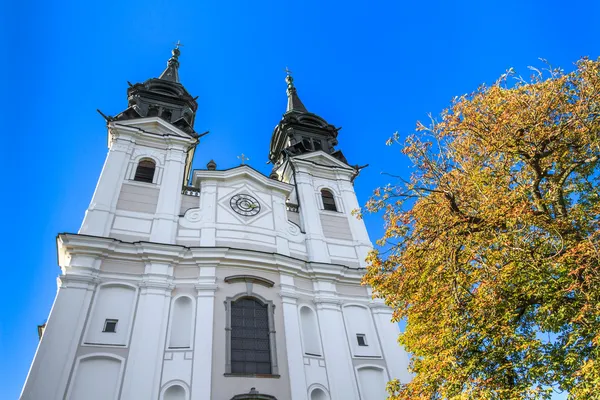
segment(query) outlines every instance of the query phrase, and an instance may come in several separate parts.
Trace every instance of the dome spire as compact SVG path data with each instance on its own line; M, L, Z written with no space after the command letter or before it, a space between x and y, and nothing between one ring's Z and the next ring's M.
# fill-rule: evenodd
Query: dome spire
M179 41L175 43L175 47L172 51L172 57L168 60L167 67L160 76L159 79L165 80L173 82L179 83L179 76L178 72L179 64L178 58L181 52L180 53L179 47L184 45Z
M291 74L292 72L286 67L285 72L286 70L286 77L288 102L286 112L294 111L307 112L307 110L299 98L295 87L293 83L293 78Z

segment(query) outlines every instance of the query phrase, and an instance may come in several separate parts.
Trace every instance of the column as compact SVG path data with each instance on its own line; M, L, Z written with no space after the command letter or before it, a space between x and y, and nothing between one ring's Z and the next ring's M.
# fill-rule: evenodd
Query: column
M333 299L319 299L317 303L317 309L319 320L327 373L329 380L331 398L349 400L359 398L356 382L356 377L348 344L341 307L339 300Z
M378 304L372 307L372 313L376 329L381 342L381 346L389 374L392 379L397 378L403 383L408 383L413 378L408 369L409 363L408 354L398 342L399 329L398 324L391 321L392 317L392 309L382 304Z
M191 400L202 400L211 399L212 368L213 352L214 308L214 304L215 290L217 289L215 273L216 267L200 267L200 273L199 280L195 287L197 291L197 302L196 309L195 330L191 390Z
M121 398L131 400L138 400L157 399L159 395L161 371L162 370L171 294L171 287L165 282L147 281L142 283L134 323L133 333L131 339Z
M150 238L150 242L167 243L175 243L179 211L181 200L181 193L184 176L185 164L187 153L183 145L171 145L166 154L165 163L154 221L152 227Z
M297 295L295 294L294 277L286 275L281 275L281 292L283 312L286 343L286 350L291 391L291 400L307 400L307 387L304 367L302 347L300 332L299 319L297 303Z
M21 400L27 400L46 399L51 400L64 398L68 379L81 338L82 333L96 283L92 277L78 276L62 276L59 280L59 288L48 321L47 326L40 342L21 394Z
M134 143L130 138L117 138L112 143L109 150L92 199L84 217L79 233L83 234L99 236L107 236L114 216L114 209L131 155L133 149Z

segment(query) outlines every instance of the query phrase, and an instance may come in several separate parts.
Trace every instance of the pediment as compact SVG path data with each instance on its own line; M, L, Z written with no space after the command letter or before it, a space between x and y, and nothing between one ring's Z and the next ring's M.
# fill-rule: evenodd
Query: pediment
M258 186L264 190L275 190L283 192L287 195L293 190L293 185L275 180L267 177L261 173L246 165L242 165L237 167L226 170L193 170L193 185L197 187L199 182L206 179L210 180L211 179L223 181L229 180L246 179L251 183Z
M194 140L196 138L158 117L149 117L143 118L112 122L116 128L124 127L138 130L145 133L154 134L160 136L174 136Z
M319 165L333 167L342 168L352 170L353 168L347 164L326 153L322 151L316 151L314 152L306 153L301 155L295 156L294 159L298 159L308 161Z

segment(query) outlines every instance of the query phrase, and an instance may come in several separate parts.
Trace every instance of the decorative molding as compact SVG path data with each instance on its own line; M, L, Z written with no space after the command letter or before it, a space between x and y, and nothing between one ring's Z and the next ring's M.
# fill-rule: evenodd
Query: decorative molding
M274 282L270 280L258 276L248 275L232 275L223 279L227 283L235 283L239 282L254 283L270 288L274 286Z
M242 165L231 169L215 171L209 170L193 170L193 184L195 185L200 178L203 183L216 180L220 181L225 180L229 180L237 178L249 178L254 181L269 189L274 189L285 194L287 197L293 191L294 185L271 179L247 165Z
M301 232L300 228L294 223L290 221L287 221L287 231L290 235L294 236L298 236Z
M260 394L253 386L250 391L246 394L241 394L233 396L230 400L278 400L273 396L265 394ZM261 375L253 375L251 376L261 377ZM268 377L280 377L278 376L272 375Z
M69 257L77 255L83 255L102 256L114 261L139 261L141 256L143 261L152 261L168 263L172 266L176 266L182 262L194 262L200 266L239 266L260 271L276 272L313 280L323 280L338 283L355 283L361 280L365 270L346 266L341 264L313 262L286 255L232 247L190 247L182 245L142 242L129 243L113 238L76 234L63 233L58 235L59 264L63 266L68 263ZM69 268L65 268L65 273L70 274Z

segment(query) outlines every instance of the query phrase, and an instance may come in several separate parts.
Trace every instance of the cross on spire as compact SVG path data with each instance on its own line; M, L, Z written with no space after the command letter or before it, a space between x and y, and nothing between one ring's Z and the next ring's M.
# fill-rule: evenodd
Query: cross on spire
M243 154L245 153L242 153L241 156L237 156L237 158L241 160L241 165L245 165L245 161L249 161L250 159Z
M184 46L180 41L179 39L176 43L174 43L176 49L179 49L180 46Z

